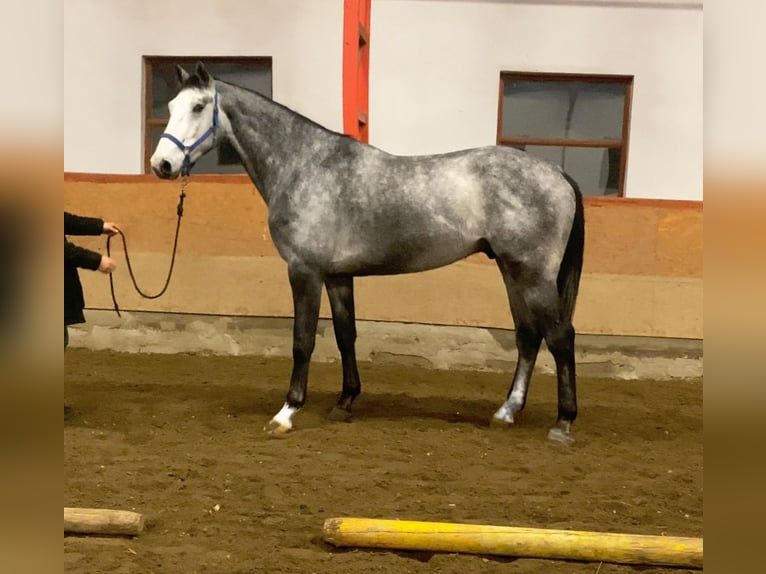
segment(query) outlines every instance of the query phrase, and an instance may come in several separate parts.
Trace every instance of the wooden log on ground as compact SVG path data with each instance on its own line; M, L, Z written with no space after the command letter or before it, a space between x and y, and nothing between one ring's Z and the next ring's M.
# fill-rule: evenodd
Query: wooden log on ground
M482 525L355 518L331 518L324 521L323 539L336 547L361 547L405 550L481 554L489 555L629 564L676 566L692 568L703 568L703 538L695 538L656 536Z
M139 513L121 510L64 507L64 533L111 535L126 535L133 536L138 535L144 528L144 517Z

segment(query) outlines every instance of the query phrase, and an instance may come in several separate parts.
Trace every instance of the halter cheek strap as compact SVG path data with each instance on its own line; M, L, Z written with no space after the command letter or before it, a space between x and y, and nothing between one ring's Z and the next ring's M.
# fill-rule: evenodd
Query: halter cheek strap
M164 138L169 140L175 144L184 154L184 159L181 171L182 175L188 176L191 170L194 166L196 162L192 162L190 158L191 153L195 149L211 136L215 139L219 121L218 94L216 89L214 97L214 106L212 124L204 134L189 146L185 146L180 140L168 132L162 132L160 139Z

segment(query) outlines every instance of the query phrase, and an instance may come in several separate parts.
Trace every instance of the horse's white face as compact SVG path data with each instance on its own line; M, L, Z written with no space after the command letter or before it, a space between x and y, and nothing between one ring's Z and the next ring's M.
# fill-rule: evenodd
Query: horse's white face
M187 149L192 146L212 127L215 107L215 88L212 79L208 76L206 81L192 82L199 85L185 86L168 105L170 116L165 131L184 145ZM150 160L152 171L158 176L165 179L176 179L181 172L186 154L171 139L161 138ZM203 155L216 146L218 139L215 134L208 137L189 153L191 162L195 162ZM183 81L188 81L189 75L181 77Z

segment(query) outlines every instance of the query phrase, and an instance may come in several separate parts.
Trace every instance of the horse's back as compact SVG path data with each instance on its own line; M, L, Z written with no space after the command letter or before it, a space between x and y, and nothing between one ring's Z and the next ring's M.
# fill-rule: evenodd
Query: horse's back
M377 213L384 214L390 211L405 211L425 220L448 223L468 234L487 239L486 234L511 227L531 233L548 229L552 232L571 223L575 207L575 195L573 189L558 166L514 148L503 146L485 146L446 154L423 156L383 156L371 160L376 175L365 177L368 182L360 192L367 195L371 204L377 206Z
M367 145L366 152L359 157L360 167L358 175L368 181L370 193L379 193L382 188L387 192L384 197L390 197L395 201L406 201L408 196L414 199L429 195L435 199L476 201L475 195L487 201L513 201L509 198L536 195L527 198L527 202L541 204L559 199L561 195L570 195L572 190L565 177L558 166L512 147L492 145L442 154L418 156L400 156L387 154Z

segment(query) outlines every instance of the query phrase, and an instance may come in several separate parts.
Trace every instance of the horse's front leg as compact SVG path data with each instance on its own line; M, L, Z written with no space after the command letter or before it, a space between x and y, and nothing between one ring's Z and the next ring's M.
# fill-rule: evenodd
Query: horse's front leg
M336 341L341 355L343 375L342 390L336 406L332 410L329 416L330 420L343 421L348 420L351 416L351 404L361 391L361 385L356 361L355 350L356 331L355 324L355 313L352 277L328 277L325 281L332 312L333 324Z
M293 343L293 369L286 401L280 411L271 420L265 429L272 433L286 433L293 428L292 418L304 404L306 399L309 365L314 348L321 297L322 281L320 274L301 264L292 264L287 267L293 296L294 310Z

